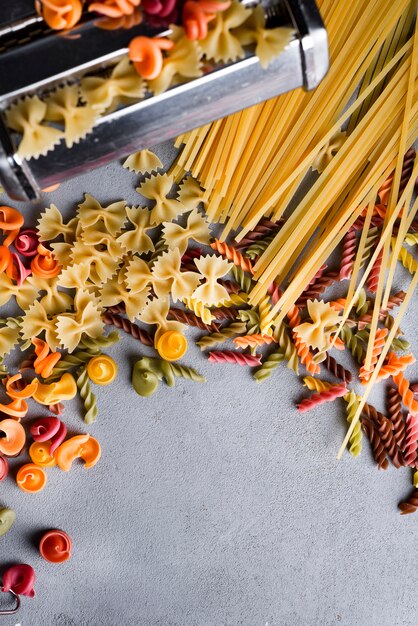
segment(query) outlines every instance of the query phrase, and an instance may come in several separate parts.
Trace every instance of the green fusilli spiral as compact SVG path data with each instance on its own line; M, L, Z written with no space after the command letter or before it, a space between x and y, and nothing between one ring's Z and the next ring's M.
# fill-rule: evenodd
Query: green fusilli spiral
M287 362L287 367L293 370L298 375L298 355L297 350L288 333L286 325L282 322L279 326L274 329L273 335L283 353L284 353L284 357Z
M340 337L352 354L356 361L360 364L362 364L364 360L364 349L361 340L356 337L348 325L344 325L340 333Z
M231 271L233 278L238 284L243 292L249 293L252 288L253 282L250 276L244 272L242 268L236 265L234 265Z
M283 350L279 348L267 356L260 367L254 372L254 377L257 381L259 383L270 377L274 369L285 359L285 355Z
M248 247L245 252L244 255L253 260L262 255L267 248L273 240L277 233L274 232L266 237L255 242Z
M90 424L95 421L98 413L96 397L91 388L90 381L88 376L86 367L81 367L76 374L76 382L79 393L83 401L85 411L84 416L84 420L86 424Z
M73 353L63 356L53 369L51 375L45 381L49 382L59 378L66 372L75 368L86 364L93 356L97 356L100 352L99 350L91 351L83 350L79 350Z
M119 341L120 337L118 331L112 331L106 337L105 335L95 338L90 337L86 335L82 338L79 344L79 347L86 350L97 351L100 349L106 348L113 345Z
M360 454L362 447L362 436L361 423L359 419L354 428L349 441L349 451L355 458ZM359 403L359 399L355 392L351 391L343 397L346 402L347 404L346 411L347 409L347 420L350 425L353 420L357 410Z
M260 333L260 317L258 311L254 309L250 309L248 310L239 310L238 315L239 319L247 324L247 334L256 334Z
M363 252L362 258L360 264L360 269L364 267L371 254L375 244L379 236L379 230L377 226L370 228L366 238L365 246Z
M216 345L222 343L235 336L246 332L246 322L234 322L227 326L226 326L219 331L201 337L196 343L200 348L202 350Z

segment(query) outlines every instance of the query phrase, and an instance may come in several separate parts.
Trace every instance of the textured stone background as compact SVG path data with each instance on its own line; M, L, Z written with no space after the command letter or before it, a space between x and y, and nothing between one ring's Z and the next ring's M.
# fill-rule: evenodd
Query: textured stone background
M282 365L265 384L256 385L247 369L209 364L193 344L183 362L196 367L208 377L205 386L179 380L173 390L162 384L157 394L149 400L137 397L130 385L130 366L146 349L126 335L110 352L121 368L115 385L98 389L99 419L89 430L103 445L103 458L94 469L85 471L78 463L68 475L56 469L48 470L48 486L40 495L22 493L14 484L14 472L1 484L0 505L14 508L18 517L12 532L0 539L1 563L28 562L37 570L36 599L23 598L21 611L14 617L0 617L1 626L46 626L333 626L416 626L418 615L416 600L416 549L418 516L400 517L396 505L410 490L409 470L377 472L366 443L361 457L355 461L347 453L339 464L335 457L345 431L342 400L302 416L295 411L294 402L305 393L292 372ZM39 206L20 206L34 221L45 203L53 202L69 215L87 190L104 203L122 198L138 204L134 176L116 164L66 183ZM55 527L65 529L73 539L72 561L56 566L43 561L36 550L41 531ZM85 432L76 401L67 407L64 418L72 433ZM402 326L417 353L416 312L412 306ZM378 407L381 390L371 398ZM167 147L158 151L167 160ZM402 287L402 275L395 287ZM409 369L412 378L418 369Z

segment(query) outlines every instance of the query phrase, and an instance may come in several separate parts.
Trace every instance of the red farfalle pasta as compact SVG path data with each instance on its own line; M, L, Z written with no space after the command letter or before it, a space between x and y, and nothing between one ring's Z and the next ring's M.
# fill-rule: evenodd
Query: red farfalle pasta
M249 366L253 367L256 366L261 365L261 355L253 355L245 354L241 352L237 352L227 350L223 351L213 351L209 352L208 360L211 362L236 364L242 366Z
M347 388L345 384L340 384L332 387L325 391L318 393L313 393L310 398L306 398L296 405L299 412L303 413L308 411L317 406L324 403L332 401L340 397L344 396L347 392Z
M386 337L389 331L386 327L382 329L377 329L373 346L372 357L370 367L366 369L365 364L360 368L359 375L360 380L363 384L367 383L371 376L373 372L380 355L385 344Z
M406 434L404 442L404 459L406 464L412 467L415 467L417 463L418 432L418 415L409 413L406 418Z
M402 399L403 404L408 408L410 412L415 414L418 413L418 401L415 400L413 392L409 388L409 381L404 377L402 372L400 372L394 376L393 375L393 380L398 389Z
M212 249L213 249L219 253L227 259L236 265L240 267L246 272L253 274L253 267L251 261L247 258L246 258L237 250L233 247L216 239L210 245Z
M356 231L354 228L350 228L344 238L341 259L339 278L341 280L347 279L351 276L353 268L356 255L357 242Z

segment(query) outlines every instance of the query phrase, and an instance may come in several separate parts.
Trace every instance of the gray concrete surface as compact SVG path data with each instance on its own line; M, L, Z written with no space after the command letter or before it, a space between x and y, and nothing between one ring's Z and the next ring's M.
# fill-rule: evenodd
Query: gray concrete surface
M137 397L130 385L130 366L147 349L127 336L108 352L116 358L120 368L117 382L109 388L97 388L100 416L89 430L103 445L103 458L93 470L85 470L78 463L68 475L55 468L48 471L48 488L34 496L19 491L12 476L0 485L0 505L13 508L18 518L11 532L0 540L0 563L28 562L37 570L36 599L22 598L22 610L14 617L0 617L0 626L311 626L415 626L418 620L416 558L418 516L401 517L395 505L410 489L409 470L376 471L367 444L357 461L346 454L340 463L335 457L345 431L342 401L301 416L295 411L294 402L305 394L294 374L282 365L266 383L257 386L247 369L209 364L193 344L183 362L196 368L208 377L205 386L179 380L173 390L163 385L150 400ZM69 214L87 190L104 202L123 198L136 203L135 177L116 164L68 182L57 192L45 197ZM37 543L43 530L56 527L66 530L73 539L72 561L61 565L46 564L38 554ZM86 432L75 401L66 407L64 418L72 432ZM416 308L412 307L402 326L417 353ZM40 207L22 207L35 221ZM379 406L381 390L372 399ZM31 418L41 413L32 407ZM418 374L412 367L410 377Z

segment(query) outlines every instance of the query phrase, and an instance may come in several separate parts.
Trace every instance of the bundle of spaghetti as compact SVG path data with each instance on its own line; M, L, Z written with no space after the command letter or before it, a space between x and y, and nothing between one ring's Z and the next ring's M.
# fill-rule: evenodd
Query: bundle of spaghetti
M371 362L369 367L364 363L360 369L359 373L359 377L362 383L368 382L384 346L386 337L388 334L388 329L384 328L376 331L375 341L374 342Z
M401 397L396 389L392 387L388 387L387 392L386 402L387 414L393 425L393 434L400 450L403 451L406 428L402 413Z
M409 413L406 418L406 433L404 443L404 459L406 464L415 468L417 459L418 435L418 415Z
M333 401L338 398L344 396L347 392L347 388L345 384L341 384L337 385L334 385L328 389L321 392L312 394L311 397L305 399L296 405L299 412L303 413L304 412L308 411L317 406L327 402Z

